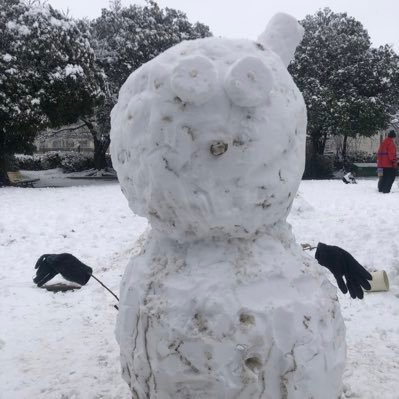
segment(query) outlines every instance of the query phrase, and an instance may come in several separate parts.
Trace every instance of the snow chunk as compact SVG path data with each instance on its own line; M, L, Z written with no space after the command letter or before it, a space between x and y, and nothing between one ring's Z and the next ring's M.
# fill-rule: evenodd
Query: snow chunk
M67 64L64 69L65 73L65 76L78 75L83 75L83 70L81 66L79 65L77 65Z
M14 75L18 73L18 70L14 68L10 68L6 70L5 71L5 72L11 75Z
M70 28L71 24L68 20L64 19L60 19L52 17L50 19L50 23L55 26L63 28L63 30L67 30Z
M187 57L180 61L178 65L174 68L171 79L171 86L173 90L183 101L199 105L203 104L210 99L216 90L217 78L217 72L210 59L200 55Z
M29 28L25 25L21 25L17 23L14 21L8 21L6 25L7 28L11 30L16 30L22 35L29 35L31 32Z
M280 56L285 66L287 66L293 58L296 48L302 39L304 33L304 29L297 21L294 17L284 13L278 13L270 20L264 32L258 37L258 42L268 47Z
M248 56L237 61L232 66L226 76L225 81L225 89L230 98L236 105L246 107L252 107L260 105L266 101L272 87L272 76L265 64L258 58L253 56L252 56Z
M12 56L10 54L6 53L7 54L3 55L3 60L6 62L10 62L12 60Z

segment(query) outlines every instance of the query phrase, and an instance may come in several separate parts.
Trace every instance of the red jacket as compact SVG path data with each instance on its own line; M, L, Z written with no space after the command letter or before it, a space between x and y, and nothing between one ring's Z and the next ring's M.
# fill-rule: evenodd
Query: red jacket
M377 155L377 167L382 168L397 168L397 163L396 146L392 138L386 137L381 143L378 150Z

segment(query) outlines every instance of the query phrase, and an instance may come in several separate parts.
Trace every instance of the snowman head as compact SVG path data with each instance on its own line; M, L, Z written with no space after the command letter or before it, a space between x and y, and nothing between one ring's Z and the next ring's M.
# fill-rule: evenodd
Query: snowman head
M286 69L304 32L293 17L279 13L270 22L258 41L209 38L183 42L164 52L131 74L120 91L118 102L112 112L111 153L121 186L131 208L136 214L147 217L154 229L180 241L199 239L212 236L221 238L248 237L264 232L279 222L284 222L289 211L303 172L305 151L306 110L302 96Z

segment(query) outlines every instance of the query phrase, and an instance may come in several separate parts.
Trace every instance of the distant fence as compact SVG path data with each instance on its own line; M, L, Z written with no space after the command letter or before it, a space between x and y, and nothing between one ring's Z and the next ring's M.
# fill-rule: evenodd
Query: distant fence
M80 149L76 147L57 147L47 148L40 147L42 148L37 148L35 152L41 154L48 152L56 151L65 152L69 152L71 151L81 153L93 153L94 149L95 148L89 147L80 147Z

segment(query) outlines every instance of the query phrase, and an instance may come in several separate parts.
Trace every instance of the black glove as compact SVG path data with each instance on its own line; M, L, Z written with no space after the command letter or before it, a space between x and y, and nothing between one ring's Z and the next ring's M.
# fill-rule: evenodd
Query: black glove
M36 263L35 267L36 271L36 275L33 280L35 284L37 284L39 288L59 273L67 280L82 285L86 285L92 274L92 268L91 268L83 263L73 255L68 253L61 254L46 254L41 256Z
M318 243L318 244L315 256L320 265L324 266L329 269L335 278L341 291L345 294L349 291L352 298L357 298L362 299L364 295L363 289L370 289L371 287L368 280L372 280L371 274L361 265L357 261L352 255L340 247L327 245L323 243ZM343 278L345 276L346 284Z

